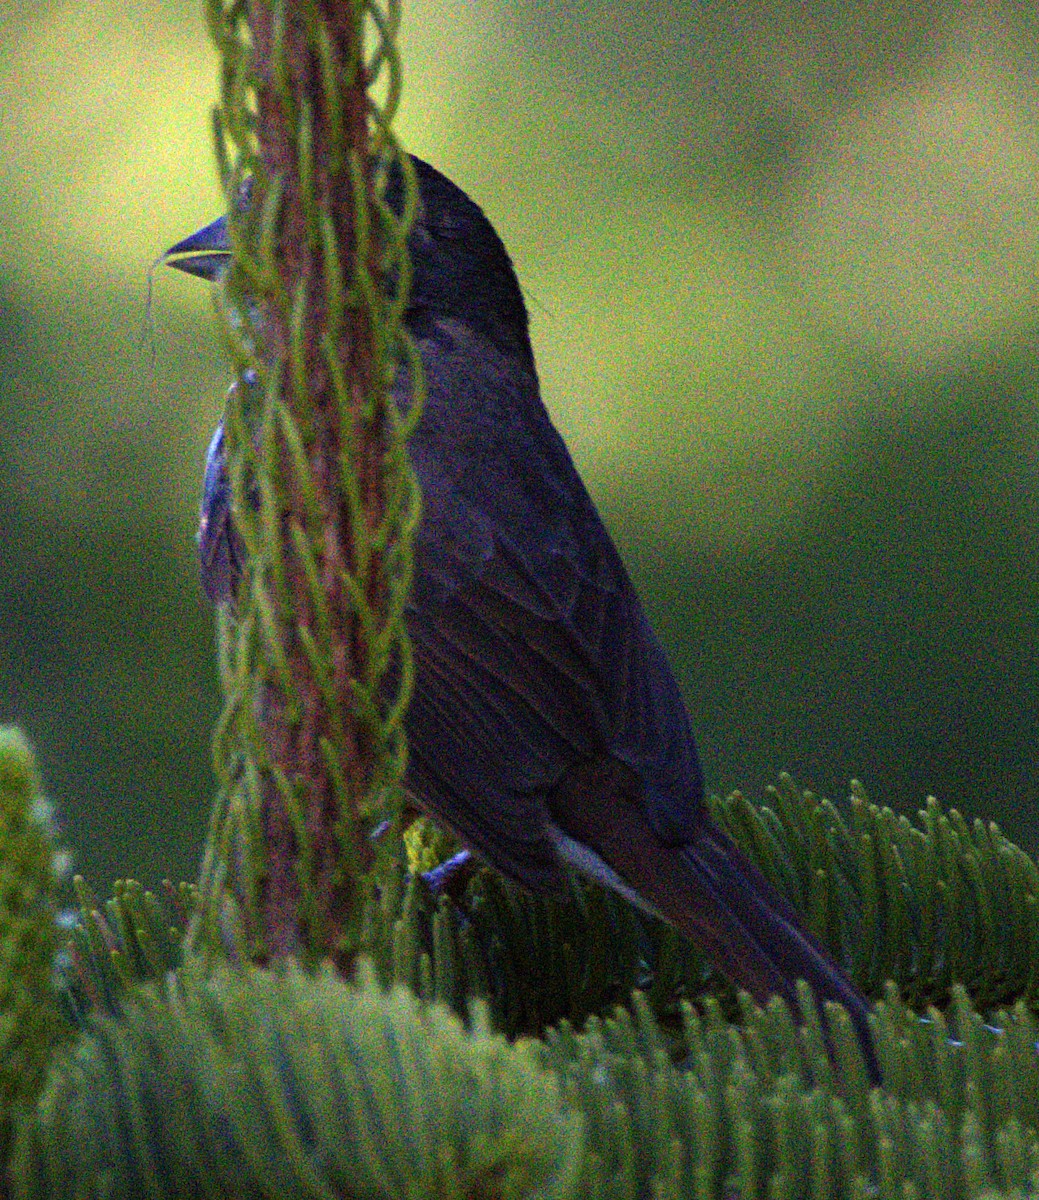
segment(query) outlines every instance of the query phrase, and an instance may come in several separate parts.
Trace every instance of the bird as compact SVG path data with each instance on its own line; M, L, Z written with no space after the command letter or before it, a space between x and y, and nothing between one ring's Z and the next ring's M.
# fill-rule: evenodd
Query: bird
M526 305L509 253L482 209L460 188L427 162L413 157L421 203L408 240L413 273L405 322L422 359L428 398L408 448L422 491L423 513L414 548L415 575L405 618L414 654L415 686L405 721L409 751L406 786L422 808L492 867L536 894L559 891L568 865L668 923L698 947L725 977L763 1003L778 994L798 1013L796 980L805 980L817 1000L841 1003L852 1021L871 1081L880 1082L866 999L803 924L790 904L712 818L686 703L621 558L541 398ZM213 602L229 603L242 567L242 548L235 534L220 426L209 448L199 533L203 588ZM171 265L206 280L217 280L230 261L227 217L221 217L174 245L163 257ZM401 209L400 173L391 177L386 200ZM404 409L409 383L399 371L393 398Z

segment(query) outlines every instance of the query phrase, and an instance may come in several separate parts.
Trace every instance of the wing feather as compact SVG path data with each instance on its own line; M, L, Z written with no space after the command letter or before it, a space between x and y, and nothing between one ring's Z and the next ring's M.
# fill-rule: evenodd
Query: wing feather
M490 344L473 347L471 330L439 328L435 356L424 346L430 400L411 447L426 506L416 548L416 580L408 616L419 679L407 726L420 799L505 870L519 861L552 862L544 798L572 765L602 752L630 764L646 783L647 815L668 839L683 840L698 810L700 778L683 701L618 555L539 397L534 376L518 375Z

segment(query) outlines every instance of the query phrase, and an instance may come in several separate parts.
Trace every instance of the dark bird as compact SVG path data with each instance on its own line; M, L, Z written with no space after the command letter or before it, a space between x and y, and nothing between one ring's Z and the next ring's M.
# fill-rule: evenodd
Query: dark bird
M422 205L410 239L414 276L406 322L423 360L429 398L409 448L423 493L424 511L415 551L416 574L407 618L418 673L407 720L409 789L428 812L498 870L537 893L558 889L566 862L670 923L702 949L722 973L761 1002L778 993L797 1011L795 980L803 977L818 1000L839 1001L853 1020L872 1078L880 1079L863 997L800 922L792 908L710 817L704 801L701 771L685 703L622 562L541 399L523 297L505 247L478 205L435 169L415 158ZM200 535L204 587L215 603L230 600L240 566L219 428L209 451ZM170 249L170 265L213 280L228 264L227 222L221 218ZM397 402L408 403L400 382Z

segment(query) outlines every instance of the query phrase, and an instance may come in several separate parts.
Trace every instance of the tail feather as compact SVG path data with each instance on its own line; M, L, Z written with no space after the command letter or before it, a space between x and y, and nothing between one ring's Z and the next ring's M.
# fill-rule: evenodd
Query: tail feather
M856 1031L872 1082L880 1083L880 1073L870 1031L868 1002L818 941L801 924L792 907L729 838L716 827L704 827L695 842L680 848L681 863L695 881L701 898L694 908L664 912L670 922L701 946L724 975L763 1003L773 994L781 995L797 1013L796 980L804 979L818 1002L833 1001L845 1007Z
M881 1079L870 1030L868 1002L820 944L801 924L796 912L730 838L724 834L701 808L685 842L675 845L664 842L640 805L638 783L620 773L619 764L601 759L568 776L549 799L549 809L570 846L577 846L606 871L588 871L625 894L634 894L641 906L659 915L701 949L721 973L761 1003L778 994L798 1013L797 979L804 979L818 1002L834 1001L846 1008L856 1032L870 1076L875 1083ZM582 869L589 869L558 840L556 849Z

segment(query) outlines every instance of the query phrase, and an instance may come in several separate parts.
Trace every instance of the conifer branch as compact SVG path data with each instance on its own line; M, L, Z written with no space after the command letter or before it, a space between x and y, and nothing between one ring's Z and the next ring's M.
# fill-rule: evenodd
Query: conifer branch
M371 829L392 807L404 768L403 713L411 685L410 654L403 617L420 496L404 448L419 405L403 419L388 392L399 364L419 370L401 323L409 277L406 242L415 181L389 130L399 91L399 63L393 44L400 16L395 3L267 0L248 7L212 0L209 19L224 60L224 90L216 124L229 199L233 265L222 286L220 306L239 376L228 403L227 440L235 523L247 555L229 638L228 703L217 744L225 813L214 825L202 902L211 921L223 922L223 888L232 890L244 921L246 952L264 961L292 955L310 963L329 955L346 970L358 946L366 874L375 862ZM399 216L383 200L391 169L403 176L405 199ZM385 74L381 108L370 89Z

